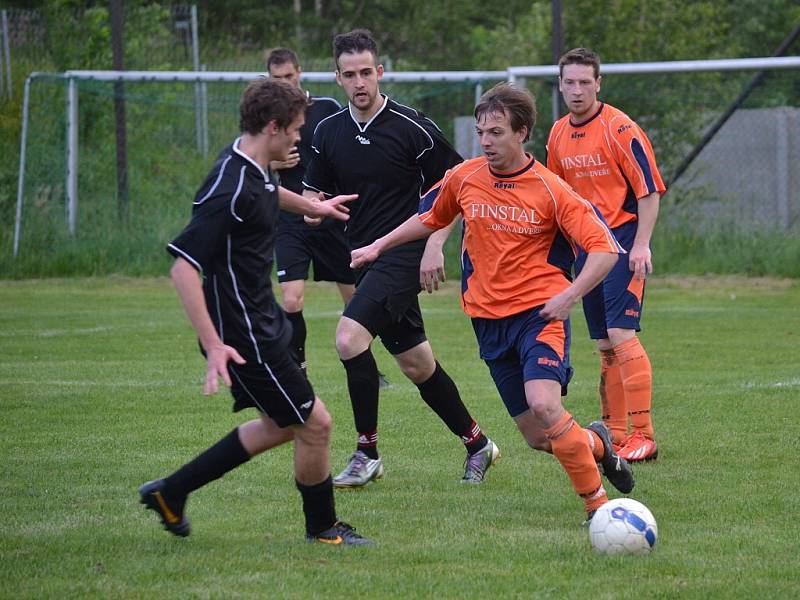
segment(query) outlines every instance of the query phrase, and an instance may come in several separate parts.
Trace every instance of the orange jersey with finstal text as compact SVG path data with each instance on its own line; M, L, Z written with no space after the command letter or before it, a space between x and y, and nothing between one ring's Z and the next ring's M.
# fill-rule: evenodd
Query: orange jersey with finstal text
M574 241L587 251L618 253L624 252L591 204L576 194L571 188L532 157L525 167L514 173L493 173L484 156L464 162L450 169L441 181L422 198L419 217L421 222L436 229L446 227L459 214L463 216L462 269L462 307L470 317L497 319L510 316L544 304L571 284L570 272L575 256Z
M642 129L623 112L607 104L601 104L597 112L585 122L575 125L570 120L570 115L564 116L553 125L547 143L547 167L573 187L576 192L596 205L611 229L638 218L638 199L655 192L663 194L666 189L657 167L651 143Z

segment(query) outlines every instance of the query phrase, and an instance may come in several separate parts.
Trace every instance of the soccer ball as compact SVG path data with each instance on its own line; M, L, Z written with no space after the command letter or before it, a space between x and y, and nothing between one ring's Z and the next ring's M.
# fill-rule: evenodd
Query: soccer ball
M591 545L598 553L610 555L627 554L647 554L651 552L657 540L657 524L650 510L638 501L628 498L618 498L608 502L598 509L590 522L589 531Z

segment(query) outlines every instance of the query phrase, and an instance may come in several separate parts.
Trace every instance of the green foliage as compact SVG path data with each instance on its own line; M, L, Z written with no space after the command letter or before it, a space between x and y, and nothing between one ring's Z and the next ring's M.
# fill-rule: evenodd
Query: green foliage
M50 56L52 57L55 69L60 72L72 69L110 69L112 62L110 39L110 25L108 9L103 7L88 8L81 15L70 9L53 10L45 12L48 33L47 42ZM75 39L81 39L81 44L74 43Z
M522 11L503 22L476 25L470 32L470 55L473 68L479 70L504 70L510 65L539 64L548 64L551 58L550 43L550 31L551 19L547 4L541 3L529 3Z
M723 274L743 274L754 277L769 276L800 278L800 238L795 230L777 231L763 227L753 227L746 231L734 219L712 218L698 218L714 204L702 200L702 196L690 194L676 197L668 195L662 203L661 213L651 244L654 266L658 273L703 275L708 273ZM676 200L684 200L679 206L675 204Z
M458 306L457 284L421 300L433 349L462 392L473 415L504 452L481 486L460 485L463 447L431 413L379 343L372 346L393 387L382 391L380 444L387 475L364 490L336 493L338 515L378 542L366 551L305 544L299 495L294 487L290 446L269 451L193 494L186 508L194 530L188 539L172 538L138 503L136 487L146 480L168 474L242 422L255 417L255 411L231 414L229 394L202 397L204 361L168 280L111 278L0 283L0 394L3 470L0 560L4 596L18 598L429 598L590 598L784 599L800 597L796 526L799 424L795 418L800 358L800 286L779 281L736 278L655 278L648 284L643 340L654 366L654 421L661 451L657 462L637 466L634 497L652 508L661 534L654 553L646 557L601 557L591 551L579 501L554 457L528 449L505 410L477 351L471 327ZM309 370L315 389L333 416L332 468L341 469L355 442L345 377L331 344L342 303L335 286L311 284L306 299ZM574 312L572 358L576 373L565 403L580 424L598 418L597 359L579 311Z

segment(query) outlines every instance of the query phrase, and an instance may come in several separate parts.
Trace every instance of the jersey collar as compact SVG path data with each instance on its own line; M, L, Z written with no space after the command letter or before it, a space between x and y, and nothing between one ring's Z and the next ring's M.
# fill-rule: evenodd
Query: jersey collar
M238 155L255 167L263 177L265 183L269 183L270 179L268 173L256 162L248 155L243 152L239 149L239 144L242 137L237 137L234 142L232 146L233 151Z
M489 166L489 172L495 177L503 179L513 178L518 176L529 170L534 167L535 161L535 157L526 153L530 160L520 169L514 172L508 173L502 173L493 171Z
M382 105L376 113L363 125L358 121L353 113L353 109L352 104L348 102L349 113L352 119L358 128L360 132L364 133L371 123L383 112L386 107L388 103L388 97L382 94L380 95L385 99Z
M604 107L604 103L601 102L599 107L595 113L590 117L584 121L579 123L574 123L570 117L569 124L576 128L585 126L599 116L602 111Z

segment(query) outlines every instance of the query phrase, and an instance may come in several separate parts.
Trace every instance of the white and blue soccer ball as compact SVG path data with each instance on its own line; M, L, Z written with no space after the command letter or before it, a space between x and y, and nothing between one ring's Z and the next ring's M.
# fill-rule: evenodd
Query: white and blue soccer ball
M608 502L597 510L590 523L589 532L592 547L599 553L608 555L631 554L649 554L655 546L658 534L656 521L649 509L638 501L628 498L618 498Z

